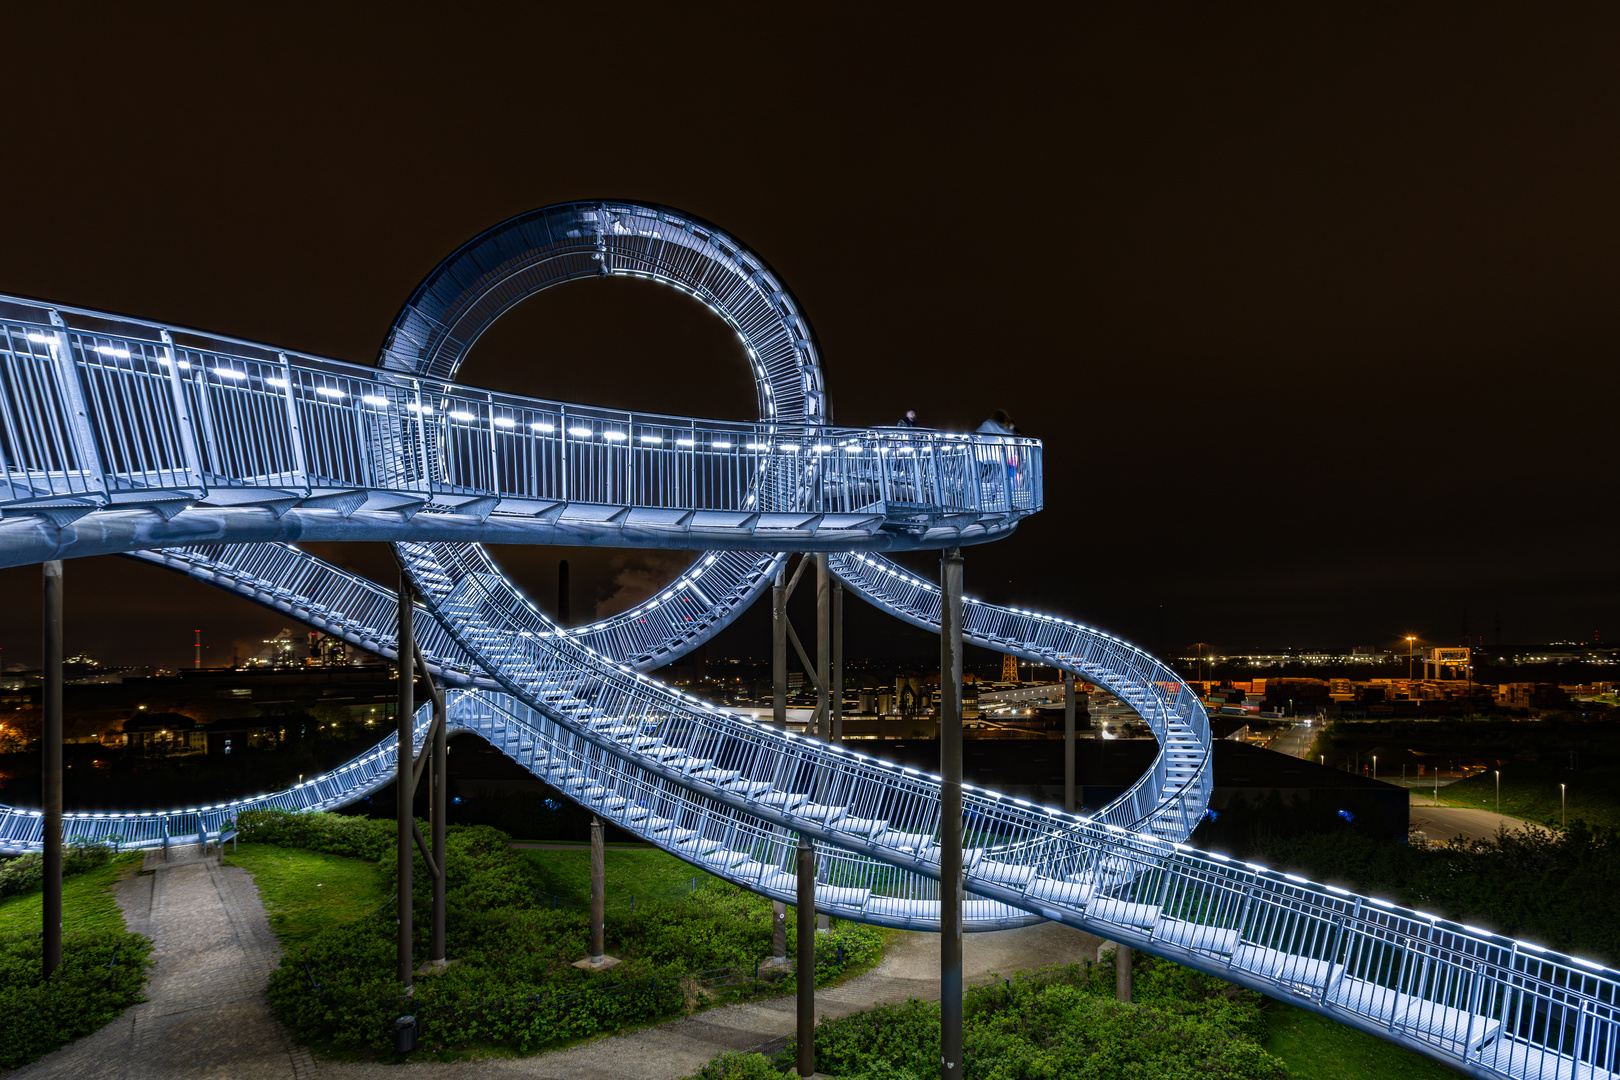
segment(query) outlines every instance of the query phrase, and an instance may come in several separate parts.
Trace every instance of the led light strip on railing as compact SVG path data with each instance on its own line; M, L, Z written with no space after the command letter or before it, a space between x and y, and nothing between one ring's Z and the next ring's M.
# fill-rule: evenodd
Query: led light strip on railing
M965 609L967 639L1055 665L1104 686L1140 713L1162 743L1152 770L1091 820L969 787L964 796L969 929L1050 917L1228 978L1427 1053L1477 1076L1612 1076L1617 1061L1616 972L1478 930L1187 848L1182 842L1209 798L1209 727L1195 696L1163 665L1114 637L1050 616L970 602ZM235 480L263 484L299 481L302 498L352 499L352 492L317 493L311 478L363 467L401 490L432 490L459 475L511 494L498 460L478 457L506 431L550 435L560 455L572 446L559 405L547 419L447 385L476 338L509 306L553 284L582 277L635 276L666 283L700 299L739 334L759 389L762 423L804 427L794 463L718 480L716 489L749 513L831 497L851 506L872 477L886 499L927 501L1020 513L1039 508L1040 455L1020 448L1021 468L1005 470L999 448L980 458L974 441L899 465L909 446L807 430L826 419L813 335L786 289L762 262L716 229L665 208L597 202L549 208L511 220L468 243L429 277L397 318L380 364L405 379L369 402L331 368L161 337L164 351L140 354L160 370L128 392L156 438L185 440L165 401L199 412L215 399L187 397L175 361L214 363L220 402L248 417L241 430L287 431L288 466L243 443ZM507 689L452 691L452 727L478 733L573 798L717 875L788 901L789 834L806 833L820 841L818 907L865 921L920 927L937 925L939 779L733 716L660 685L632 668L680 653L706 632L672 617L642 631L624 624L566 633L542 616L477 544L405 543L398 549L432 612L423 646L449 682ZM390 645L388 590L362 585L286 546L194 549L165 561L371 648ZM153 844L189 825L210 829L250 804L305 809L335 807L393 780L392 739L351 763L284 793L168 814L72 819L68 827L109 835L126 828ZM937 624L938 589L870 553L836 558L839 576L874 604L921 626ZM171 477L140 441L127 442L123 472L86 468L74 452L102 445L78 428L52 448L45 413L31 418L43 443L8 454L13 465L56 452L65 485L106 489L108 475L156 488ZM704 605L709 626L723 625L769 582L777 557L704 560L672 588ZM138 353L111 338L64 327L33 331L88 364L86 409L59 413L87 418ZM634 424L580 406L596 463L642 447ZM0 813L0 845L38 846L37 816ZM341 401L376 410L350 448L333 420ZM621 477L594 474L571 456L560 481L607 492ZM36 464L6 474L11 499L17 485L58 478ZM729 453L737 441L715 426L706 443ZM699 444L693 427L652 436ZM19 385L43 373L19 369Z

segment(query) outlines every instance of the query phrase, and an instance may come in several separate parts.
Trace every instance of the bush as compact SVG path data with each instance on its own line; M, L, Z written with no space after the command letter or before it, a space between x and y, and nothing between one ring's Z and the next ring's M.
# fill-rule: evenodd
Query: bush
M1620 924L1611 919L1569 917L1571 912L1609 910L1620 887L1620 830L1591 827L1575 820L1566 832L1528 831L1504 832L1489 841L1459 841L1427 848L1381 841L1348 827L1320 836L1279 839L1248 852L1245 856L1325 882L1346 883L1359 891L1385 896L1407 906L1610 964L1620 961Z
M0 898L21 894L42 887L44 875L43 853L33 852L0 863ZM115 852L113 847L75 837L71 842L63 847L63 875L67 876L103 866L113 858Z
M728 1052L705 1064L697 1073L683 1080L781 1080L782 1075L766 1056L757 1053Z
M143 1000L151 943L145 937L129 932L101 931L64 936L62 964L47 983L41 986L42 942L34 933L0 934L0 1067L14 1068L102 1027L130 1005ZM116 947L116 963L108 967Z
M1226 1080L1283 1080L1287 1070L1257 1045L1263 1024L1259 995L1170 963L1138 958L1135 1004L1114 1001L1114 976L1111 964L1058 966L965 994L963 1080L1097 1080L1122 1076L1185 1079L1217 1077ZM939 1072L939 1005L912 999L817 1025L817 1070L853 1080L932 1080ZM718 1071L715 1078L749 1075ZM724 1068L718 1059L705 1068Z
M237 822L240 840L303 848L314 851L354 858L380 860L394 852L397 838L395 822L327 813L302 813L273 809L243 811Z
M631 918L622 913L608 919L608 951L624 962L610 974L594 974L571 967L589 951L588 915L579 906L555 910L535 893L541 872L534 862L510 850L507 834L486 826L451 826L447 832L447 945L454 967L419 982L409 1003L400 998L392 904L371 917L321 931L299 953L286 955L270 980L271 1007L299 1038L340 1052L389 1054L393 1021L406 1010L419 1016L423 1048L452 1050L497 1045L524 1052L557 1040L592 1035L760 989L753 979L753 961L770 952L771 902L714 879L683 897L644 900ZM381 825L392 837L392 824L341 818L337 829L318 819L331 815L272 815L242 825L256 840L285 843L301 835L315 838L325 849L364 842L368 827ZM816 935L818 983L876 961L883 937L876 928L842 923L834 932ZM412 869L417 957L427 954L432 881L418 852ZM394 875L396 853L390 840L379 860L379 873Z

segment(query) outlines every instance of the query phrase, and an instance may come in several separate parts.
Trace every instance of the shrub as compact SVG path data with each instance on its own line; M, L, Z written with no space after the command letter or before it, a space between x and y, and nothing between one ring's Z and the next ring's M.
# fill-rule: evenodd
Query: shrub
M707 1063L695 1074L683 1080L781 1080L782 1075L766 1056L756 1053L728 1052Z
M410 1002L399 995L393 906L315 935L301 951L285 956L269 982L272 1008L300 1039L343 1052L390 1053L393 1020L407 1010L419 1016L423 1048L452 1049L498 1045L524 1052L553 1041L609 1031L633 1022L671 1015L739 992L754 993L753 961L769 952L772 910L769 901L714 879L681 898L646 899L632 916L619 912L608 919L608 951L624 962L610 974L593 974L571 967L589 948L588 916L580 906L554 910L536 895L541 872L534 862L510 850L508 835L487 826L451 826L447 833L447 945L454 967L418 982ZM317 815L270 814L242 824L254 839L285 843L309 836L329 849L346 844L356 850L379 824L388 839L378 861L380 874L395 874L392 824L342 818L335 829ZM816 939L818 983L876 961L883 937L876 928L843 923ZM432 881L418 852L412 873L417 957L427 954ZM791 992L791 979L778 988Z
M1262 1023L1259 995L1172 964L1141 958L1138 967L1135 1004L1114 1001L1111 965L1055 967L966 993L964 1003L964 1080L1098 1080L1120 1076L1162 1077L1171 1080L1216 1077L1225 1080L1282 1080L1287 1071L1257 1045ZM912 999L817 1025L817 1069L852 1080L930 1080L939 1073L939 1005Z
M16 895L42 887L44 875L43 853L33 852L0 863L0 898ZM79 838L75 838L63 847L63 875L67 876L103 866L116 854L113 847Z
M324 853L371 860L380 860L394 851L397 833L394 822L390 821L327 813L302 813L273 809L243 811L237 822L240 840L303 848Z
M1360 891L1385 896L1405 905L1610 964L1620 960L1620 924L1611 919L1570 918L1571 912L1608 910L1620 886L1620 831L1573 821L1566 832L1530 831L1502 832L1489 841L1457 841L1430 848L1385 842L1348 827L1325 835L1275 840L1249 852L1247 856L1326 882L1343 882Z
M99 931L64 936L62 964L47 983L41 985L42 943L34 933L0 934L0 1067L14 1068L100 1028L132 1004L143 1000L151 946L149 939L129 932Z

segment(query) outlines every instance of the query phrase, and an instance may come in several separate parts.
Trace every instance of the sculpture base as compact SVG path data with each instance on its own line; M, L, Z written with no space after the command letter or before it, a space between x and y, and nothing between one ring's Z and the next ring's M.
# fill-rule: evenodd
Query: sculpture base
M589 957L573 963L573 966L582 970L601 972L610 970L622 963L620 959L605 955L598 962Z

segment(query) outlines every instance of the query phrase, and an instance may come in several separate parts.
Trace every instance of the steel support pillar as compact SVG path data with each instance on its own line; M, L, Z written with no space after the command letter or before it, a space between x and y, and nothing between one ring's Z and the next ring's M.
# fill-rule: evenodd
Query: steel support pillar
M431 842L434 863L438 871L433 880L432 903L432 933L429 957L430 963L442 968L446 960L446 913L447 849L446 838L448 801L447 792L447 716L441 712L437 717L432 747L430 788ZM436 695L435 709L444 698L442 692Z
M816 602L817 618L816 673L818 685L818 700L815 736L824 740L831 739L831 708L830 685L831 649L831 579L828 554L816 553L815 560L817 575Z
M786 905L779 901L773 901L772 906L773 915L772 932L772 961L778 965L786 965Z
M941 816L940 859L941 1007L941 1080L958 1080L962 1075L963 1020L963 908L963 814L962 803L963 740L962 717L963 655L963 559L959 547L944 550L941 560L941 678L940 727Z
M43 563L43 710L42 753L43 935L42 976L48 978L62 963L62 928L63 700L63 633L62 562L58 560Z
M397 732L398 742L396 788L398 884L397 913L397 963L399 977L403 987L410 988L413 982L412 950L413 932L412 918L413 806L414 787L413 778L414 669L413 654L413 591L405 572L401 570L398 589L397 666Z
M1133 948L1120 944L1116 952L1116 999L1127 1003L1132 1001L1133 987Z
M841 581L834 578L832 597L832 649L830 697L832 706L832 716L830 740L835 743L843 742L843 614L844 588Z
M590 959L592 964L603 964L605 953L605 827L600 818L593 815L590 831L591 838L590 855L591 887L590 938Z
M787 573L788 559L784 559L777 570L772 589L772 692L773 722L779 729L786 730L787 662L788 626L786 604L788 592Z
M1064 811L1073 814L1076 809L1076 692L1075 677L1072 672L1064 672L1065 735L1064 766Z
M797 857L796 954L797 1024L797 1044L796 1065L799 1076L808 1078L815 1073L815 960L814 955L815 933L815 909L814 905L816 868L814 845L809 836L801 833L798 840Z

